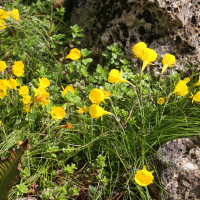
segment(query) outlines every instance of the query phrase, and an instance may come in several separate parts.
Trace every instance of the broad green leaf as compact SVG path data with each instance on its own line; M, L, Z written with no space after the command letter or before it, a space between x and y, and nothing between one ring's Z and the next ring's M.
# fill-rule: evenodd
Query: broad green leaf
M86 49L81 49L81 53L82 57L85 57L89 55L90 53L91 55L91 51L89 51L85 48Z
M91 58L86 58L88 59L83 59L82 61L84 65L86 65L94 60Z
M2 200L6 200L8 195L9 191L15 184L19 175L21 168L20 170L21 164L21 157L24 153L24 151L29 149L30 144L29 143L30 139L29 139L23 143L18 150L14 149L10 152L10 156L9 159L0 160L0 199Z
M102 54L103 56L108 57L111 53L107 51L104 51Z

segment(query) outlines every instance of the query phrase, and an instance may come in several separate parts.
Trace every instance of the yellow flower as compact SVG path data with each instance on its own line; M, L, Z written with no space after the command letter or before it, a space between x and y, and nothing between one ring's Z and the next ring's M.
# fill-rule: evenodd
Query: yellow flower
M70 122L65 125L60 127L59 129L67 128L68 129L72 129L73 127L71 123Z
M19 146L25 142L22 141L18 141L17 144Z
M137 182L136 183L140 185L141 186L146 186L152 183L153 183L154 177L152 174L154 171L149 172L149 171L146 170L146 166L144 166L142 170L138 171L133 179Z
M3 71L7 68L6 63L5 61L0 61L0 71L5 72Z
M20 84L17 83L17 79L12 79L12 78L8 80L8 85L9 89L16 89L16 87Z
M0 20L9 18L9 13L2 9L0 9Z
M190 90L194 87L197 86L199 86L200 84L200 76L199 74L199 79L197 83L194 84Z
M40 103L43 105L47 105L49 102L49 100L45 99L49 97L49 93L47 92L46 91L43 87L39 87L38 89L35 89L35 92L34 96L36 96L34 100L33 101L33 102Z
M62 86L63 90L63 95L67 94L66 93L66 92L71 91L72 91L72 95L74 92L74 88L72 86L68 86L64 89Z
M193 101L197 102L195 103L200 102L200 91L198 91L193 97L192 102L193 104Z
M29 95L24 95L22 99L20 100L23 101L24 104L30 104L31 98Z
M101 101L105 103L104 98L105 100L104 92L102 90L98 89L94 89L90 92L89 96L89 100L90 99L92 103L97 103L98 105Z
M0 88L6 90L7 90L8 85L8 81L3 79L0 79Z
M26 104L23 106L24 112L29 113L30 111L30 104Z
M81 57L81 53L80 52L77 48L74 48L70 50L70 52L66 57L66 59L69 58L72 60L76 60L80 58Z
M134 56L140 58L142 51L144 48L147 48L147 46L144 42L141 42L137 43L137 44L133 46L132 50L133 52L136 56Z
M7 13L10 14L17 22L19 19L19 10L17 9L12 9L14 10Z
M1 88L0 89L0 96L1 100L6 94L7 96L6 90L5 90Z
M83 108L78 108L80 109L76 111L80 114L83 114L84 112L88 112L88 110L86 106L81 107Z
M157 57L157 53L152 49L148 48L144 48L142 51L140 58L143 62L142 71L143 71L148 64L153 65L153 64L151 63L155 61Z
M20 61L15 61L14 65L12 65L19 68L23 68L24 70L24 64Z
M14 65L11 67L13 67L12 71L14 75L18 77L24 74L24 64L20 61L15 61Z
M42 105L48 105L50 103L50 99L47 99L41 102L39 103Z
M189 91L187 85L185 84L189 81L185 81L185 78L184 80L180 80L177 84L173 93L178 93L179 96L183 96L187 95Z
M50 81L46 78L42 78L40 79L39 77L39 87L41 87L46 88L50 86Z
M97 119L100 117L101 117L101 121L103 119L103 115L108 114L110 114L110 112L105 111L103 108L95 104L94 103L91 107L90 105L89 112L89 113L92 118Z
M177 93L178 96L184 96L188 94L189 92L188 88L186 84L187 83L191 80L188 78L183 79L185 80L180 80L177 84L173 92L173 93Z
M4 29L8 26L4 25L6 24L4 20L0 20L0 29Z
M159 98L158 100L158 104L162 105L163 104L165 103L165 98L167 97L163 98Z
M162 72L160 73L163 73L166 69L167 67L171 67L174 63L176 60L174 55L169 54L165 54L162 61L163 65Z
M118 84L116 83L121 82L130 83L130 82L123 78L122 76L122 72L123 73L121 68L120 73L118 70L114 69L112 69L109 74L108 78L108 82L111 83L113 83Z
M52 115L52 119L54 119L54 118L59 120L64 118L65 112L65 110L61 107L53 107L51 113L50 114Z
M18 94L23 96L24 95L28 95L29 93L29 88L26 86L20 86L19 92L20 93Z

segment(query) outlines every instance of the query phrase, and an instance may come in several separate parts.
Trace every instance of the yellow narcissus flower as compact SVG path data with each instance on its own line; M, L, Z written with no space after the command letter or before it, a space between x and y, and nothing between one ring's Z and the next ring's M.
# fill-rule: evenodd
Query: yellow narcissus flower
M20 61L15 61L14 65L11 67L13 67L12 70L13 74L18 77L24 74L24 64Z
M144 42L140 42L136 44L135 44L132 49L132 50L135 55L135 57L136 57L140 58L142 51L144 48L147 48L147 46Z
M166 69L167 67L171 67L174 63L176 60L174 55L169 54L165 54L162 61L163 65L162 72L160 73L163 73Z
M9 12L4 11L6 10L0 9L0 20L9 18Z
M28 95L29 93L29 88L26 86L20 86L19 92L20 93L18 94L23 96L24 95Z
M0 89L0 99L2 99L6 94L7 96L6 90L5 90L1 88Z
M14 10L7 13L10 15L17 21L19 20L19 10L17 9L12 9Z
M29 95L24 95L22 99L20 100L23 101L24 104L30 104L31 98Z
M163 98L159 98L158 100L158 104L162 105L163 104L165 103L165 98L167 97Z
M0 29L4 29L8 26L4 25L6 24L4 20L0 20Z
M12 79L12 78L8 80L8 85L9 89L16 89L16 87L20 84L17 83L17 79Z
M120 73L118 70L114 69L112 69L109 74L108 78L108 82L111 83L115 83L116 84L120 82L130 83L130 82L123 78L122 76L122 72L123 73L121 68Z
M194 100L196 103L199 102L200 102L200 91L199 91L193 96L192 100L192 104Z
M86 106L82 106L84 107L78 108L80 109L76 111L80 114L83 114L84 112L88 112L88 110Z
M47 98L49 97L49 93L47 92L46 91L43 87L39 87L38 89L35 89L35 92L34 96L36 96L33 101L33 102L40 103L44 105L47 105L49 103L49 99L47 102Z
M66 60L68 58L72 60L76 60L80 58L81 57L81 53L80 52L77 48L74 48L70 50L70 53L66 56Z
M6 90L7 90L8 85L8 81L3 79L0 79L0 88Z
M75 92L73 87L72 86L68 86L64 89L62 86L63 90L62 93L63 91L63 95L65 95L67 93L65 92L72 91L72 94Z
M50 99L47 99L41 102L39 103L42 105L48 105L50 103Z
M0 71L5 72L3 71L7 68L6 63L5 61L0 61Z
M25 142L22 141L18 141L17 144L17 146L19 146Z
M72 129L73 127L71 123L70 122L65 125L60 127L59 129L63 129L64 128L68 129Z
M188 94L189 92L188 88L186 84L187 83L190 81L190 78L185 78L184 80L180 80L177 84L173 92L173 93L177 93L178 96L184 96Z
M23 106L24 112L29 113L30 111L30 104L26 104Z
M102 91L99 89L94 89L90 92L89 96L89 100L90 99L92 103L97 103L98 105L101 101L105 103L104 99L104 95L103 91Z
M40 79L39 77L39 87L41 87L46 88L50 86L50 81L46 78L42 78Z
M153 64L151 63L155 61L157 57L157 53L152 49L148 48L144 48L142 51L140 58L143 62L142 71L143 71L148 64L153 65Z
M137 182L136 183L140 185L141 186L146 186L152 183L153 183L154 177L152 174L154 171L149 172L149 171L146 170L146 166L144 166L142 170L138 171L133 179Z
M65 114L65 110L61 107L53 107L51 113L50 113L52 117L52 121L54 119L60 120L64 118Z
M91 105L89 109L89 113L92 118L97 119L100 117L101 117L101 121L103 119L103 115L108 114L110 114L110 112L105 111L103 108L95 104L94 104L92 105Z

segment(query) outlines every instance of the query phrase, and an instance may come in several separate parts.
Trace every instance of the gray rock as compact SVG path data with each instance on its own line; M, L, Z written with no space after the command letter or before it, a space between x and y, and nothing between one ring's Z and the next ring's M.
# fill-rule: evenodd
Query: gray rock
M185 199L199 199L200 197L200 139L200 135L193 139L187 138L183 138L171 141L165 144L160 148L155 155L154 160L154 164L157 170L161 185L164 190L164 200ZM159 194L159 190L155 183L148 185L151 191L157 199L161 199L161 196ZM154 180L158 181L157 176Z
M136 69L138 68L138 59L133 57L132 48L136 43L142 41L146 43L148 47L153 49L157 52L159 64L164 54L169 53L175 55L178 61L185 61L197 66L200 55L200 5L199 0L150 0L74 0L74 4L70 21L71 25L77 24L84 29L85 38L82 38L81 48L87 48L93 51L93 56L99 58L108 45L110 45L118 41L127 58L131 60ZM189 66L184 67L185 62L176 62L174 69L187 72ZM162 64L151 66L155 74L162 69Z

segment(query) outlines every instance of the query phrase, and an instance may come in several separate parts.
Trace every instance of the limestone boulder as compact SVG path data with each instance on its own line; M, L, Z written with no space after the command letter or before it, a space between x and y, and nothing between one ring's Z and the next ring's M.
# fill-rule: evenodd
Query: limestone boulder
M81 47L90 49L93 53L93 56L97 58L101 57L101 53L107 48L105 47L112 44L115 42L119 42L122 49L125 53L126 58L131 59L133 65L137 70L138 66L138 60L133 57L132 48L136 43L141 41L145 42L148 46L156 51L158 55L158 61L155 66L151 68L155 75L160 71L162 57L167 53L174 54L178 61L186 61L193 65L194 70L198 70L198 62L200 59L200 4L199 0L119 0L74 0L71 6L70 25L78 24L84 31L85 36L82 40ZM175 69L180 71L187 70L188 65L184 68L185 62L176 62Z
M184 199L200 199L200 135L193 139L187 138L183 138L171 141L161 146L155 155L154 160L154 164L158 173L156 179L154 180L158 181L158 175L160 182L157 183L162 185L164 197L165 200ZM156 199L161 199L161 190L159 193L159 189L155 183L149 185L149 187Z

